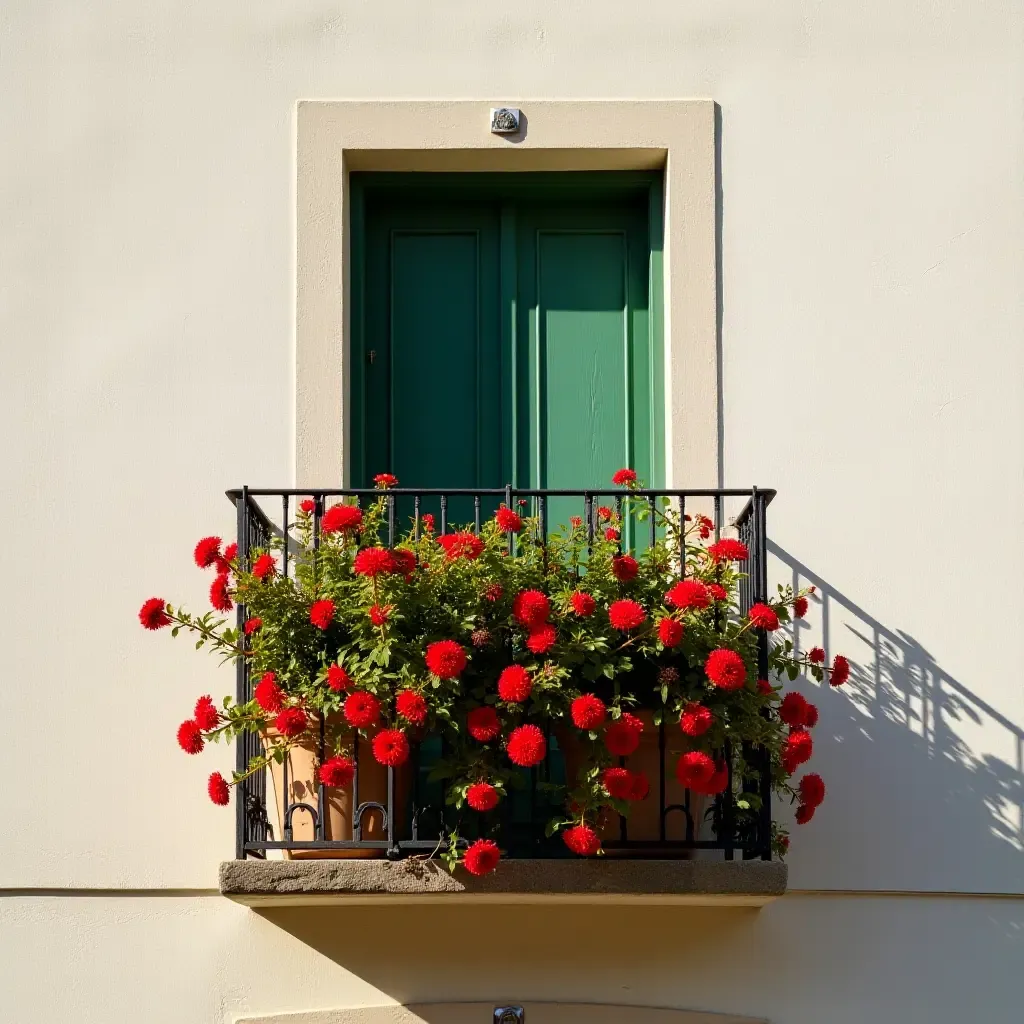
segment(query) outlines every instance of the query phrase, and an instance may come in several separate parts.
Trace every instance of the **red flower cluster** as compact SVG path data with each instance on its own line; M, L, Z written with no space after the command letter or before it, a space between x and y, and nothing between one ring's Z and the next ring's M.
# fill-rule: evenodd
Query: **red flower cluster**
M570 600L574 613L580 617L588 617L596 610L596 601L590 594L582 591L576 591L571 595Z
M321 521L321 529L323 533L328 535L345 531L355 531L360 529L363 517L362 511L358 506L345 504L338 504L325 511Z
M261 581L274 575L276 571L276 563L274 558L268 554L263 554L256 559L252 567L252 575Z
M529 650L534 653L540 655L545 654L552 649L557 641L557 633L555 627L548 623L529 629L526 643Z
M599 506L597 509L598 520L606 522L611 520L613 516L613 513L611 508L607 506Z
M453 561L460 558L465 558L469 560L476 560L485 549L485 542L478 536L471 531L463 530L438 537L438 542L444 550L446 558Z
M357 574L372 578L381 575L389 574L395 571L395 561L391 552L382 547L374 546L360 549L356 554L353 563L353 571Z
M728 769L724 761L716 761L703 751L690 751L681 755L677 763L676 772L679 783L694 792L706 795L716 795L724 791L728 784Z
M214 609L223 612L232 611L233 605L229 590L229 576L226 571L216 576L210 588L210 603Z
M319 780L326 786L337 788L344 788L351 784L355 774L355 763L346 756L339 755L331 758L320 766L318 774Z
M330 626L334 619L336 607L333 601L329 599L323 599L316 602L311 606L309 618L313 625L322 630L327 630Z
M327 670L326 679L328 687L334 692L340 692L349 688L352 682L351 678L346 670L338 664L331 664Z
M649 795L650 786L649 781L643 772L635 772L623 767L608 767L602 774L602 784L609 796L615 799L633 801L641 801Z
M379 488L384 489L397 486L399 482L397 477L389 473L379 473L374 478L374 484Z
M220 715L210 695L205 695L198 698L194 710L194 720L202 731L207 732L216 728L220 720Z
M629 582L635 579L639 572L639 565L636 559L629 555L621 555L612 558L612 573L619 582Z
M811 664L819 664L824 663L826 655L824 650L820 647L813 647L807 656Z
M250 636L259 630L262 626L262 619L258 617L252 617L245 622L243 627L245 635Z
M453 679L458 677L466 667L467 659L465 650L455 640L443 640L429 644L425 653L425 660L428 670L441 679Z
M635 471L629 468L622 468L615 472L612 477L612 483L617 486L628 486L637 482L637 475Z
M495 520L500 531L504 533L518 533L523 525L523 520L516 512L502 505L497 511L495 516Z
M782 756L783 766L790 775L797 767L810 759L813 752L813 743L810 733L801 727L792 729L783 747Z
M209 797L213 803L219 806L225 806L229 804L230 798L230 794L229 785L221 773L215 771L209 776L207 789Z
M550 603L546 595L537 590L525 590L516 595L513 601L512 610L513 617L523 626L528 629L539 626L547 622L550 612Z
M570 713L573 723L578 729L593 730L600 728L605 722L607 715L606 705L599 698L592 694L582 694L574 699L570 707Z
M658 633L661 643L667 648L675 648L682 640L686 631L683 624L669 617L664 617L658 623Z
M347 697L343 706L343 714L347 722L355 728L371 728L378 723L380 716L380 703L374 694L364 691L355 691Z
M601 843L599 835L590 825L584 823L566 829L563 833L563 840L566 846L574 853L581 856L592 856L597 854L601 848Z
M470 808L479 812L488 812L498 805L500 797L498 790L492 785L485 781L479 781L470 785L466 792L466 801Z
M705 663L705 672L714 685L726 690L736 690L742 688L746 680L746 667L740 655L728 648L719 648L710 653Z
M421 521L424 532L429 534L434 532L435 528L435 516L431 513L424 513L421 517Z
M785 694L780 704L779 711L779 716L782 722L792 727L805 726L810 704L799 692L794 691Z
M172 620L166 613L166 603L163 599L153 597L144 602L138 614L139 621L147 630L157 630L170 624Z
M793 609L794 618L803 618L806 614L808 610L808 598L800 596L794 600Z
M385 625L389 619L392 609L392 605L373 604L370 608L368 613L372 624L379 627Z
M683 580L673 585L665 595L665 603L682 611L705 609L711 602L710 595L706 586L698 580Z
M487 875L495 869L500 859L500 851L497 845L492 840L484 839L478 839L467 848L463 858L463 863L467 871L476 876Z
M615 542L620 541L621 535L618 529L614 527L610 527L605 530L605 539L610 542Z
M264 711L274 713L281 711L284 706L284 696L283 692L276 682L276 678L273 672L267 671L254 688L254 698L259 707Z
M221 559L220 547L222 542L221 538L216 536L209 536L201 539L196 545L194 551L194 562L200 568L206 568L218 564Z
M748 619L754 627L770 632L779 629L779 620L777 612L770 606L760 602L752 605L748 613Z
M830 677L830 684L835 687L843 685L848 680L850 673L850 667L848 659L841 655L837 655L834 660Z
M708 593L714 601L719 602L726 601L728 597L726 589L717 583L709 583L707 586Z
M502 700L513 703L521 703L528 699L532 690L532 681L529 673L523 666L516 664L504 668L498 678L497 688L499 696Z
M615 629L623 632L627 632L640 626L646 619L646 613L639 603L630 599L622 599L611 603L608 610L610 624Z
M309 515L315 511L316 503L314 499L310 498L306 498L301 501L299 506L302 513Z
M182 722L177 731L177 741L182 750L190 754L198 754L204 749L205 743L198 723L191 719Z
M274 726L281 735L290 738L298 737L306 728L308 723L308 716L302 708L293 707L282 710L276 717L274 721Z
M483 593L484 600L494 603L501 599L504 593L503 587L499 584L493 583L487 586Z
M467 715L467 730L471 737L480 742L489 742L501 735L501 723L494 707L486 705L471 709Z
M712 712L707 707L695 702L690 702L684 708L680 718L680 728L685 735L692 737L699 737L708 731L712 726L714 719Z
M519 767L531 767L541 762L545 757L547 750L547 744L542 730L535 725L527 724L516 727L509 736L506 748L509 759Z
M609 752L615 756L626 757L632 754L638 749L644 728L642 720L630 713L626 712L607 726L604 735L604 743Z
M724 538L708 546L707 551L712 560L717 563L723 561L744 561L750 556L747 546L738 540L730 538Z
M408 740L404 732L397 729L384 729L377 733L372 740L372 747L374 756L377 761L385 766L396 767L405 763L408 759L410 750Z
M823 803L825 796L825 786L821 776L815 773L811 773L804 776L798 784L798 792L802 803L815 809Z
M426 700L421 694L411 690L403 690L396 696L396 710L399 715L414 725L421 725L426 721L428 713L428 705Z

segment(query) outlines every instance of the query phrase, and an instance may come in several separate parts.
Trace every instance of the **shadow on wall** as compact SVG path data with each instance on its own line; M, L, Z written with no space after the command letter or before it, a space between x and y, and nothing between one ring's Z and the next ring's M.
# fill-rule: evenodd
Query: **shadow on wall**
M769 555L785 566L794 588L817 587L807 621L797 624L793 638L799 650L823 642L829 657L841 652L851 659L851 680L839 690L801 680L798 687L821 708L814 767L826 778L829 799L811 824L795 828L790 885L795 888L858 888L953 891L1022 892L1024 875L1024 731L940 667L924 645L906 633L885 626L793 556L769 541ZM776 563L769 579L785 580Z

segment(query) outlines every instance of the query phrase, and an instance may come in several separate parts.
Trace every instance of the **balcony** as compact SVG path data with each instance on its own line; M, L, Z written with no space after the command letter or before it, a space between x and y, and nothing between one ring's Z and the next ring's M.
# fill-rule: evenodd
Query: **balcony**
M767 752L748 743L736 751L727 740L720 753L729 770L725 791L709 799L682 788L672 768L679 751L679 728L655 717L649 724L646 746L619 765L644 763L651 792L631 816L607 814L601 820L603 857L575 858L557 836L546 835L545 824L565 808L565 784L574 774L573 730L547 729L548 756L536 767L519 769L507 798L487 818L487 833L503 849L500 870L479 879L460 869L451 874L440 861L454 828L463 844L480 833L480 816L446 804L437 776L449 743L444 734L414 736L408 761L399 768L375 765L358 733L353 737L354 778L344 799L322 783L310 783L310 769L289 756L237 783L235 859L221 865L221 892L249 906L406 901L685 903L760 906L786 891L787 866L772 857L771 780ZM428 517L439 537L461 527L478 533L499 505L521 510L544 549L554 524L575 518L591 550L610 508L622 527L618 550L639 552L667 537L656 510L670 508L680 523L699 512L713 522L714 538L729 534L745 543L750 553L739 587L740 611L767 597L766 509L776 492L756 489L585 491L506 488L477 490L346 489L276 490L244 488L227 492L236 509L239 558L275 546L285 580L302 560L316 559L323 538L321 520L331 500L382 508L388 548L398 541L401 523L410 523L416 539ZM240 775L263 748L260 734L249 732L237 738L237 770ZM254 680L244 659L237 665L237 703L252 701ZM319 744L307 754L319 765L330 756L330 722L319 721ZM310 521L303 540L293 523L299 501L311 502ZM759 675L767 676L768 639L762 634L757 653ZM237 607L240 634L248 611ZM650 516L636 516L637 505L650 507Z

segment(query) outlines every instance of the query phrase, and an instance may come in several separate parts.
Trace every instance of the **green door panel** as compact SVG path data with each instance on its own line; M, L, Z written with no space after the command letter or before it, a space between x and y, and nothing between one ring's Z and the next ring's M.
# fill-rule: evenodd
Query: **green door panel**
M489 487L606 488L615 469L630 464L652 485L661 483L661 328L648 309L659 239L652 221L654 179L624 181L619 175L562 175L531 188L531 175L462 175L446 184L444 174L401 177L353 175L353 347L350 473L353 483L367 485L375 473L388 470L410 487ZM449 507L449 521L468 521L474 516L471 498ZM551 525L581 510L555 503L548 509Z

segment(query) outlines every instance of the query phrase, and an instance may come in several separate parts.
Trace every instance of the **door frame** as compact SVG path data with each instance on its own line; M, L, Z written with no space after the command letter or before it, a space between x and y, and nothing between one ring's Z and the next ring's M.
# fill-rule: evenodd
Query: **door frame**
M503 374L507 374L512 386L512 420L516 411L517 298L517 245L514 202L547 202L568 196L594 203L632 200L646 206L647 223L648 339L649 352L650 434L650 486L664 486L665 466L664 448L666 403L663 312L664 208L664 174L659 171L532 172L528 173L496 172L356 172L349 176L349 306L350 310L348 399L346 481L364 481L368 467L364 464L366 411L364 354L366 350L366 204L369 198L399 198L426 195L437 200L484 199L500 205L500 259L501 354ZM503 461L514 448L514 439L504 435L513 426L503 421ZM522 484L513 479L519 460L512 454L505 483Z
M652 313L663 322L665 485L713 488L719 483L720 441L717 243L716 105L710 100L511 100L360 101L307 99L296 106L295 395L295 483L299 488L348 484L351 288L349 269L351 224L349 174L353 171L659 171L663 172L663 290L653 295ZM523 130L513 137L489 133L490 108L509 104L521 107Z

